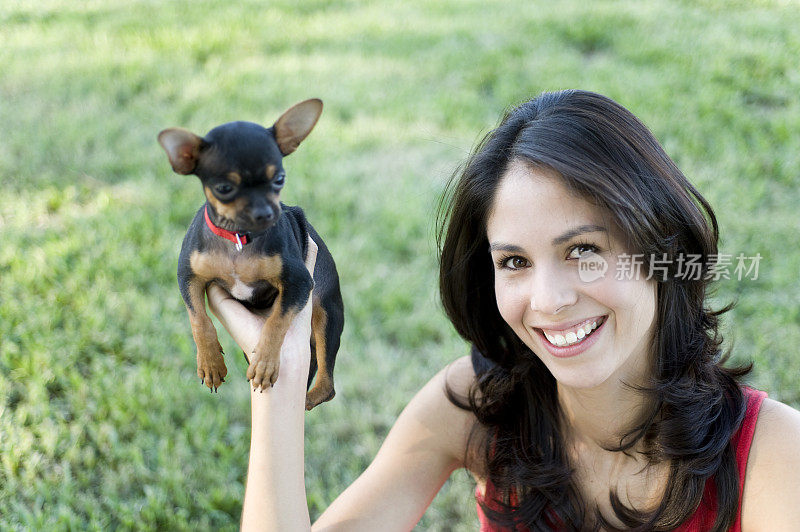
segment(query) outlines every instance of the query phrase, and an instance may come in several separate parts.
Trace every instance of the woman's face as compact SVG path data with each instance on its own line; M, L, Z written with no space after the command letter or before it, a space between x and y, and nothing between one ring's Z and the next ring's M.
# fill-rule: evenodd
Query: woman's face
M494 266L496 298L500 314L525 344L543 361L560 385L578 388L593 388L612 379L637 382L650 368L650 354L656 314L656 282L646 280L647 271L625 275L618 273L618 264L624 269L627 251L622 244L622 236L611 220L596 207L568 191L557 173L514 160L502 178L487 222L487 234Z

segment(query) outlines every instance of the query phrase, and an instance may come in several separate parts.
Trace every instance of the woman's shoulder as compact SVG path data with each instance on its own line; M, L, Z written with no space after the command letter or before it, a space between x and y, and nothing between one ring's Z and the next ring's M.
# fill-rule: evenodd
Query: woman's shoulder
M476 373L470 356L463 356L450 363L439 373L447 386L453 393L457 393L461 397L466 397L476 382Z
M463 467L465 463L467 445L477 420L474 414L469 410L458 406L452 401L451 396L464 405L475 380L475 375L468 357L462 357L448 364L429 380L408 404L403 413L403 417L411 417L428 430L425 445L452 456L458 463L459 467Z
M482 477L482 452L485 441L485 430L480 424L472 411L461 406L469 406L469 397L473 390L476 380L475 370L469 356L464 356L449 363L436 374L420 391L409 406L419 413L428 425L435 428L436 444L456 458L459 466L465 468L478 480Z
M743 532L765 530L789 530L800 521L800 479L797 472L800 471L800 411L778 401L765 398L759 412L747 461L744 492L742 502L742 528Z
M443 411L452 414L454 409L467 413L471 420L476 420L475 416L468 407L470 395L474 393L480 398L480 394L476 389L477 375L470 356L463 356L447 364L434 375L419 392L415 400L419 398L435 411ZM461 405L468 408L461 408L456 405Z

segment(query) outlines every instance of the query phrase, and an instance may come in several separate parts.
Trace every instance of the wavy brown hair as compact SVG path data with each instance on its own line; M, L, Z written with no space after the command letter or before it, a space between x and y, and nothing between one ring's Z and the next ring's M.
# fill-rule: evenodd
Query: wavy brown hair
M497 307L485 224L499 183L512 159L557 171L566 186L610 215L621 228L630 250L647 258L656 257L671 265L668 274L657 280L657 319L652 349L655 356L651 383L638 388L648 409L609 450L643 454L649 464L669 463L669 475L663 498L655 510L645 511L625 506L613 490L608 494L615 516L630 530L668 530L679 526L699 507L708 479L716 489L718 505L713 531L725 531L736 519L739 494L738 475L731 438L742 422L747 404L738 382L753 366L725 367L730 351L723 352L718 318L734 304L715 311L707 306L710 293L709 266L717 255L718 225L710 205L678 169L649 130L632 113L609 98L586 91L570 90L543 94L507 112L498 127L485 136L448 186L439 206L440 291L444 309L460 335L471 344L476 381L465 399L447 389L451 402L474 413L478 421L466 454L482 460L495 493L494 500L481 503L488 518L509 528L522 523L532 530L549 530L558 520L569 529L614 528L598 509L589 507L581 498L567 457L554 376L503 320ZM700 255L703 267L699 278L675 275L678 256Z

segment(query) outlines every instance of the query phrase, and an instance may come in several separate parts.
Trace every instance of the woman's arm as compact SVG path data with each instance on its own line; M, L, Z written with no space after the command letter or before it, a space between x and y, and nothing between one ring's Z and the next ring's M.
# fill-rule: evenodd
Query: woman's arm
M306 306L295 318L286 334L281 350L279 376L273 387L264 389L260 387L251 391L251 447L242 517L242 529L247 530L310 530L310 522L304 484L304 427L305 397L310 358L311 310L311 294ZM250 353L257 343L265 318L252 313L217 285L211 285L208 290L209 307L243 350ZM306 267L313 273L318 247L310 238Z
M464 357L438 373L408 404L391 430L374 461L360 477L337 498L314 525L314 530L409 530L417 522L452 471L461 466L468 436L475 418L451 404L444 393L446 380L457 393L464 395L475 376L468 357ZM310 528L304 481L304 404L310 356L310 304L294 319L282 346L279 376L273 388L251 392L252 416L251 450L242 519L243 530L306 530ZM246 353L256 344L264 319L251 313L219 287L211 286L208 292L210 309ZM310 272L316 255L316 245L309 245Z

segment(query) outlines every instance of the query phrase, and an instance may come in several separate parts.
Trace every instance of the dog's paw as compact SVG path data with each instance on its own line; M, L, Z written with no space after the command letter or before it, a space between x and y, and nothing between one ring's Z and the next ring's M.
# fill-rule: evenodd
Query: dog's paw
M335 390L332 388L314 386L306 395L305 408L307 411L324 402L331 400L335 395Z
M218 387L224 382L224 378L227 374L227 369L224 361L222 349L220 345L218 352L208 353L197 352L197 374L203 384L210 388L211 392L216 392Z
M272 387L275 383L278 377L280 362L279 355L273 356L255 351L251 354L250 363L246 375L251 384L254 389L261 387L262 388Z

